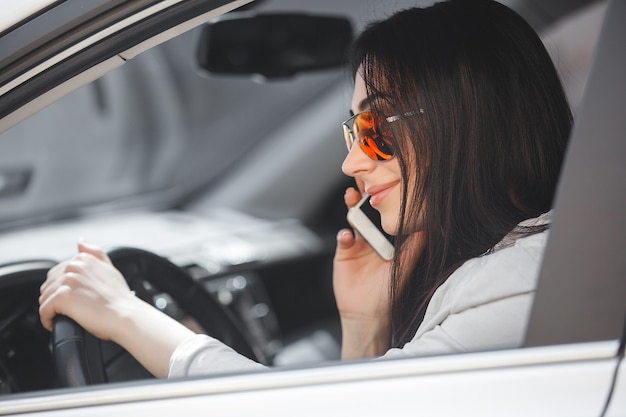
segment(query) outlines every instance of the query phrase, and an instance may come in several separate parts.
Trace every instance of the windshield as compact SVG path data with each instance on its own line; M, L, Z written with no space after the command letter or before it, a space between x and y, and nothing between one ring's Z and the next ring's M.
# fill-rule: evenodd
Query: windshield
M130 206L173 207L216 184L224 174L242 168L238 164L244 156L263 148L277 131L312 102L337 91L343 102L328 110L337 120L309 120L308 130L315 129L336 132L337 144L342 140L338 122L347 116L352 77L343 69L317 71L278 81L260 82L249 77L209 76L198 68L195 55L201 28L197 28L127 61L124 65L56 102L3 133L0 142L0 230L39 222L72 217L90 212L117 209ZM347 6L317 2L309 7L311 12L332 10L338 15L350 16L356 33L366 17L385 15L393 6L379 6L362 10L343 10ZM571 62L578 62L580 53L570 58L563 53L566 49L557 45L558 62L569 66L564 74L573 79L566 87L574 96L574 104L584 84L585 67L572 68ZM577 50L591 50L596 34L578 32L586 41ZM341 155L331 161L326 155L320 161L340 174ZM548 47L571 37L571 31L550 37ZM268 10L289 10L280 2L267 2ZM290 140L305 140L297 135Z
M210 77L200 71L194 62L198 31L191 31L140 55L115 71L65 97L4 133L0 142L0 225L6 227L19 220L23 222L73 216L88 209L160 202L171 206L181 198L210 185L220 174L236 165L238 158L261 144L281 121L289 118L312 99L346 78L343 70L332 70L299 76L295 79L262 83L239 77Z

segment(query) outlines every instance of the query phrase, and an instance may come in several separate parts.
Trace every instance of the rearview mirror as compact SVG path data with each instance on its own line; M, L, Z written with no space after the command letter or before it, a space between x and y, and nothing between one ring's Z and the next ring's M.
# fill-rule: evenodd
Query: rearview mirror
M353 36L350 21L342 17L320 16L289 14L259 14L235 13L206 24L202 29L197 51L198 67L212 74L260 76L267 79L287 78L299 73L308 71L337 68L345 64L347 51Z

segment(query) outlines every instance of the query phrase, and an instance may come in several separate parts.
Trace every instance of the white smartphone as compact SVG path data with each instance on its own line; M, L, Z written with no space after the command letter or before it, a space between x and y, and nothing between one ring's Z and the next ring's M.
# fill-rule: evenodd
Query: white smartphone
M380 214L369 204L369 194L363 194L361 200L354 206L348 210L347 216L347 220L350 225L361 234L361 235L378 254L382 258L386 260L393 260L394 252L394 248L390 241L390 236L384 232L381 226Z

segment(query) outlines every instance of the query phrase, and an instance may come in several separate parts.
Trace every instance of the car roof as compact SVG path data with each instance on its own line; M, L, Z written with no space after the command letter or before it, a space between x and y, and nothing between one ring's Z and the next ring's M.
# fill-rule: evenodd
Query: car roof
M115 0L95 0L87 3L80 1L65 1L45 8L47 2L41 1L38 7L42 7L39 12L11 27L0 29L0 129L1 133L59 98L120 66L126 61L145 51L213 18L251 2L253 0L218 0L209 2L196 0L158 2L145 0L130 2Z

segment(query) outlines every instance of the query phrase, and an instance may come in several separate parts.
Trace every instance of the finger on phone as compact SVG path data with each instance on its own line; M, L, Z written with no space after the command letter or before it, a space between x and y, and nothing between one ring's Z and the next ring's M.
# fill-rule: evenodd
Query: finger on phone
M354 188L352 187L351 187L346 190L344 197L344 200L347 207L350 208L354 206L358 203L361 198L361 193Z

